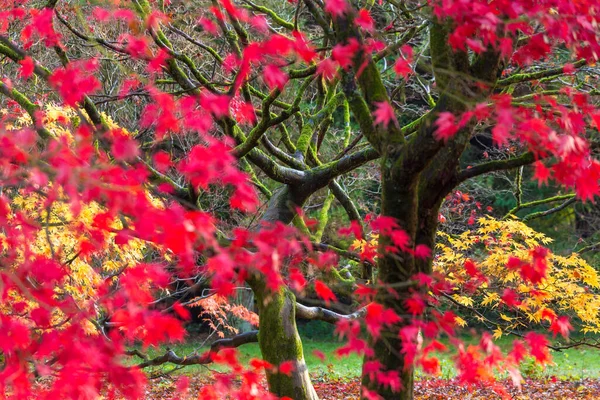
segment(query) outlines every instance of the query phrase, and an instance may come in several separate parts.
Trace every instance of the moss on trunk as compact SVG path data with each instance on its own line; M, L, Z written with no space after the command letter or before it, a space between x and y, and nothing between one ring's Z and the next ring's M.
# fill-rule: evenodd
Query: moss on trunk
M268 292L268 289L261 285L257 285L256 290L260 321L259 344L263 358L275 366L285 362L292 362L292 374L287 374L267 371L267 379L270 392L281 397L286 396L296 400L318 400L318 396L312 386L304 358L302 344L296 325L295 310L295 296L288 288L282 288L276 292Z

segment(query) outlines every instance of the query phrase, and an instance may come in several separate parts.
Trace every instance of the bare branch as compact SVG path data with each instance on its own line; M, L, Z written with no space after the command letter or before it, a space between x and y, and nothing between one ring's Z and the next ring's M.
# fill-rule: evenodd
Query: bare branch
M160 356L145 361L137 365L137 368L145 368L151 366L156 366L168 363L179 365L191 365L210 364L213 360L213 355L223 348L235 348L248 343L258 342L258 330L242 333L231 338L221 339L212 343L210 350L200 355L196 353L188 356L178 356L173 350L168 349L166 353ZM130 354L144 358L144 356L134 351Z
M311 320L318 320L334 324L341 320L353 320L363 318L366 314L367 309L366 306L350 314L341 314L322 307L309 307L296 302L296 317Z
M508 77L504 79L498 80L497 86L504 87L516 83L535 80L563 75L564 73L564 66L560 66L558 67L552 68L536 72L529 73L515 74ZM580 68L587 64L586 60L582 59L572 64L574 68Z
M535 162L534 153L528 152L517 157L503 160L496 160L476 165L464 170L460 171L457 176L457 184L478 176L495 171L506 170L517 168Z

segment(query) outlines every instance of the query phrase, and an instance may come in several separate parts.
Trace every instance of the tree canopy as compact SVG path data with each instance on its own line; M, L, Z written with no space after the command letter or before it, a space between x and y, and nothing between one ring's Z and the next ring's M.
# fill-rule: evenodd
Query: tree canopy
M414 368L439 374L438 352L453 352L460 379L466 383L489 382L498 393L506 393L493 371L507 372L516 386L520 384L519 364L528 355L541 364L549 363L548 348L576 345L600 346L592 336L565 345L574 326L583 333L600 332L598 271L582 257L597 247L593 236L576 252L552 251L550 239L527 224L594 201L600 193L598 70L600 1L431 0L427 1L311 0L56 1L0 0L0 142L0 393L4 396L51 398L143 397L148 366L223 363L229 370L201 389L200 398L318 399L307 369L296 318L331 322L345 343L337 353L364 355L361 397L367 399L413 399ZM227 312L258 325L256 329L214 341L206 353L146 355L147 348L185 340L185 325L197 305L222 321ZM482 180L496 175L509 182L514 205L502 216L477 197L477 190L501 191ZM252 290L258 315L225 303L240 290ZM262 357L242 366L234 349L258 341ZM460 332L473 327L485 331L476 345L462 343ZM503 355L492 339L504 335L517 336L511 351ZM523 190L530 179L544 196L529 199ZM552 343L540 330L548 329L563 342ZM259 388L264 373L268 383L268 394Z

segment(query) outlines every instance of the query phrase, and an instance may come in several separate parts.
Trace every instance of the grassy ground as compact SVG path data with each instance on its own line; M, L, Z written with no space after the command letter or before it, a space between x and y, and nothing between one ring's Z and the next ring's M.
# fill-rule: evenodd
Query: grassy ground
M551 351L554 364L547 366L545 370L531 362L524 362L521 369L524 377L539 378L546 376L554 376L560 379L571 379L600 378L600 350L583 347L565 350L561 352ZM335 354L335 350L342 344L332 339L317 339L304 336L303 341L305 358L310 371L315 376L329 379L346 378L354 378L360 376L362 358L354 355L340 359ZM240 360L246 362L253 358L260 358L260 352L258 344L246 344L239 348ZM200 353L207 350L193 343L187 343L172 347L174 351L181 356L190 354L196 351ZM440 355L442 370L441 378L452 378L455 374L452 361L449 355ZM187 374L202 373L212 369L219 370L216 366L190 366L181 371ZM504 350L511 348L512 338L503 338L496 343ZM316 349L322 352L326 355L325 363L313 354ZM151 355L160 355L161 350L150 351Z

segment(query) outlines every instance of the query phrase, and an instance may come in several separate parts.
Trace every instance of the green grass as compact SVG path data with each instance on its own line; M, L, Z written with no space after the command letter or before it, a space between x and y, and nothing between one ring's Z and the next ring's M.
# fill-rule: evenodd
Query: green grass
M566 349L561 352L550 351L554 363L543 369L531 361L525 361L520 368L525 377L538 378L553 376L564 379L600 378L600 350L586 347ZM335 350L342 344L332 339L320 339L303 337L303 342L305 358L310 372L313 376L331 379L354 378L359 377L362 365L362 358L354 354L348 357L340 358L335 355ZM260 358L260 351L257 343L251 343L238 348L240 361L245 364L253 358ZM446 353L439 356L443 378L451 378L455 376L455 372L451 356ZM179 345L173 346L173 350L180 356L192 354L196 349L200 354L207 348L200 348L192 342ZM207 366L189 366L180 371L186 374L204 373L210 371L223 371L225 368L214 365ZM502 350L510 350L513 338L505 337L496 342ZM315 349L325 353L326 357L324 362L314 355ZM148 351L150 356L161 355L164 349L157 349ZM421 372L417 370L417 377L424 376ZM172 367L156 367L166 370Z

